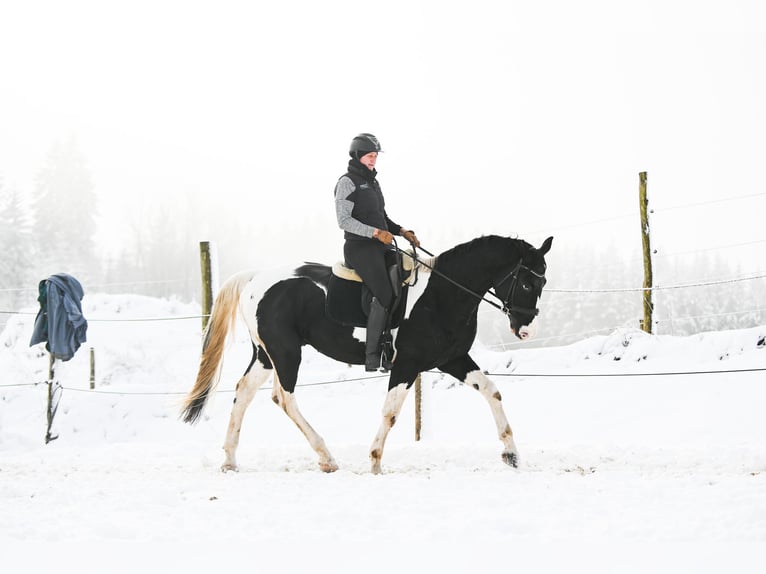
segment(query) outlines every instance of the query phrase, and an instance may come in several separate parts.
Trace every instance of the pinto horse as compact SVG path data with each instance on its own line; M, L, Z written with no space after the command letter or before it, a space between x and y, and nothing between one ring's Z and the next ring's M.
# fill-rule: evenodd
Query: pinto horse
M545 280L546 265L544 256L551 249L551 236L538 249L523 240L497 236L484 236L455 247L438 256L424 291L398 328L395 359L390 375L381 424L370 450L371 471L379 474L385 441L398 416L409 390L419 373L436 368L479 391L488 402L503 446L502 461L513 467L518 466L518 452L496 386L479 368L469 355L477 330L477 313L480 300L489 292L502 302L513 333L522 340L529 336ZM322 438L302 416L294 395L303 345L309 344L326 356L345 363L362 365L365 361L365 343L353 337L354 327L341 325L328 317L325 310L326 290L332 269L323 265L309 264L295 270L292 276L275 282L252 272L242 272L227 280L217 295L205 337L197 380L184 402L181 417L185 422L196 423L219 378L225 340L240 311L248 328L253 346L252 361L236 385L235 397L224 445L225 457L222 470L237 470L236 453L244 414L258 389L273 375L272 398L301 430L318 456L321 470L332 473L338 466Z

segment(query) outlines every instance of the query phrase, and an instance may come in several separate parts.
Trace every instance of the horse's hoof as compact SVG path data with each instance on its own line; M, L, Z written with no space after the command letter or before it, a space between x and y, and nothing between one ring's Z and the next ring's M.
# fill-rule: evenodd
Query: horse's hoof
M518 468L518 455L514 452L502 452L502 459L504 463L514 468Z
M330 461L330 462L321 463L320 461L319 465L321 470L326 473L331 473L336 471L339 469L338 465L334 461Z
M221 466L221 472L225 473L230 471L237 472L239 471L237 464L225 463Z

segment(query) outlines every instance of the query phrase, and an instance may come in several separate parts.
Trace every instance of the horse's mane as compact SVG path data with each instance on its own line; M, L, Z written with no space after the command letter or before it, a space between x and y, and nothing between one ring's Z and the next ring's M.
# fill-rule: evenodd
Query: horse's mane
M463 258L465 254L470 254L477 251L481 251L493 244L501 245L520 244L526 247L533 247L524 240L494 235L487 235L481 236L467 242L458 245L446 251L439 255L438 260L440 264L448 264L457 259Z

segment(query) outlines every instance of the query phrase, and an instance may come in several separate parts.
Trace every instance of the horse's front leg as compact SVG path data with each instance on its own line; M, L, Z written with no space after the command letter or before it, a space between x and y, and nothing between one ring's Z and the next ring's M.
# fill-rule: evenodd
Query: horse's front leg
M440 366L439 369L449 374L480 392L488 402L496 425L499 437L503 444L502 460L507 464L517 468L519 459L512 432L502 406L502 398L494 383L482 372L470 356L466 354L455 358Z
M478 369L467 373L464 382L480 392L488 402L497 428L499 438L504 446L502 454L502 460L507 464L515 468L518 467L519 456L514 440L512 431L502 406L502 398L500 393L493 382Z
M381 474L381 461L385 442L389 432L394 425L402 407L404 401L408 393L411 382L409 383L402 383L389 390L387 394L382 413L383 417L380 427L371 447L370 453L371 465L371 470L373 474Z

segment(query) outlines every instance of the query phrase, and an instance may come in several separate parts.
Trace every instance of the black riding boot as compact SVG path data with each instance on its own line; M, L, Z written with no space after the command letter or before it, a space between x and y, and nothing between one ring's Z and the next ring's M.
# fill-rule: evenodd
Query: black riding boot
M387 309L383 307L374 296L371 302L369 315L367 321L365 371L377 371L381 364L381 337L386 326L388 317Z
M386 328L381 338L381 369L383 372L387 372L391 370L393 366L395 352L392 335L389 329Z

